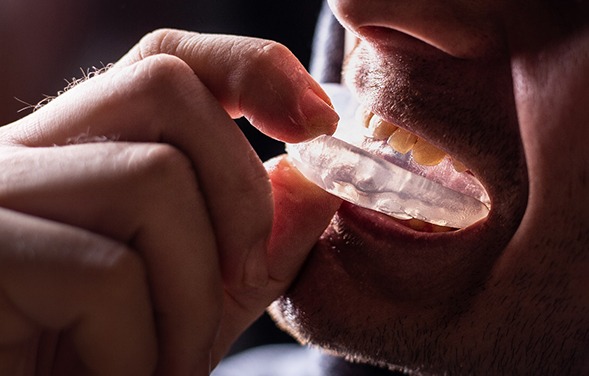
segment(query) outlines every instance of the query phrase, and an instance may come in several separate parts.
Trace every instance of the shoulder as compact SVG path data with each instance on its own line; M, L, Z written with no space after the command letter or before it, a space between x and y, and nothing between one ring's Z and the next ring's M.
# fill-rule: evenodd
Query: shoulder
M225 360L213 371L212 376L321 376L320 357L319 351L313 349L292 344L284 344L280 345L271 345L259 347L230 357Z

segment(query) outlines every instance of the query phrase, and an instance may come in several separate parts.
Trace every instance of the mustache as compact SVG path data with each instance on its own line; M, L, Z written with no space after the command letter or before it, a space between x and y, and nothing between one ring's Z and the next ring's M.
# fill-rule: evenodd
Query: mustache
M361 103L406 129L419 135L426 128L435 133L438 128L440 133L448 131L467 133L471 139L484 138L476 135L482 131L507 127L515 112L510 80L506 86L510 89L506 91L497 87L497 74L487 78L481 71L494 72L496 68L490 66L497 63L472 63L468 61L451 57L439 58L426 58L407 51L377 49L365 43L356 46L346 58L343 65L344 79L357 95Z
M466 60L444 55L432 57L420 55L411 51L391 47L377 48L363 41L345 59L343 71L344 81L355 94L362 105L385 120L420 137L459 160L467 161L473 171L487 171L487 179L498 181L511 181L517 168L525 165L514 97L510 60ZM488 183L484 177L480 177L483 184Z

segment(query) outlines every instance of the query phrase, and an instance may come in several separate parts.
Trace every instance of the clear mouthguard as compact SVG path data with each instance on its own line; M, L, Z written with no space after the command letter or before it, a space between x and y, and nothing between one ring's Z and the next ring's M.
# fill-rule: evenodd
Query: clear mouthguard
M337 129L333 136L323 135L307 142L296 144L287 144L287 152L297 169L308 179L325 190L356 205L377 211L402 220L414 218L437 225L458 228L464 228L488 216L490 203L486 192L480 183L470 174L456 172L447 157L439 166L422 166L412 160L411 153L401 154L387 147L386 158L376 155L384 142L376 142L366 137L364 128L355 117L358 104L346 87L340 84L323 84L323 88L330 97L335 108L341 119Z

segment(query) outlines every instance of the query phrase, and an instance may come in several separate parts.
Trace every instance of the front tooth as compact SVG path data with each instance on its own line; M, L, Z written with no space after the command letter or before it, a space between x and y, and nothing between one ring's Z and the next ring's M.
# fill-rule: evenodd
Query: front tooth
M392 134L388 139L388 144L394 149L400 153L405 154L410 151L413 147L417 140L417 136L416 136L409 132L400 128L395 131Z
M467 171L467 167L459 161L452 159L452 164L454 168L457 172L463 172Z
M427 223L417 219L411 218L413 219L410 219L405 222L408 226L409 227L417 231L424 231L427 226L432 224Z
M357 120L358 121L366 128L368 128L372 117L373 117L373 113L365 108L361 106L357 109L355 116Z
M397 128L396 126L382 119L378 116L374 115L370 120L369 128L371 131L372 138L379 140L384 140L388 139L391 135Z
M446 153L439 149L422 139L418 139L413 148L413 159L418 163L422 165L429 166L434 166L439 164L443 160L446 155Z

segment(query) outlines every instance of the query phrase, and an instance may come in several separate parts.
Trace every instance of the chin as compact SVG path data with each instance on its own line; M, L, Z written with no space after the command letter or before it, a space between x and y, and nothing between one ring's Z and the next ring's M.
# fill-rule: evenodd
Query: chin
M418 374L486 374L525 373L558 374L570 372L571 359L578 364L587 354L587 343L581 344L583 335L563 328L586 327L574 324L575 320L589 320L586 316L573 315L554 321L555 310L559 303L565 313L578 298L550 285L550 278L545 277L547 260L536 259L529 254L546 247L553 226L542 211L543 203L530 199L526 155L520 134L509 61L497 59L467 61L436 52L394 47L375 49L359 43L346 64L346 81L363 105L373 114L429 143L466 166L467 173L478 178L490 197L490 212L486 218L464 228L439 231L436 227L400 220L345 202L313 249L304 267L287 293L275 302L270 310L277 323L302 343L316 345L345 358L393 369L411 370ZM555 342L561 349L575 353L569 357L554 353Z

